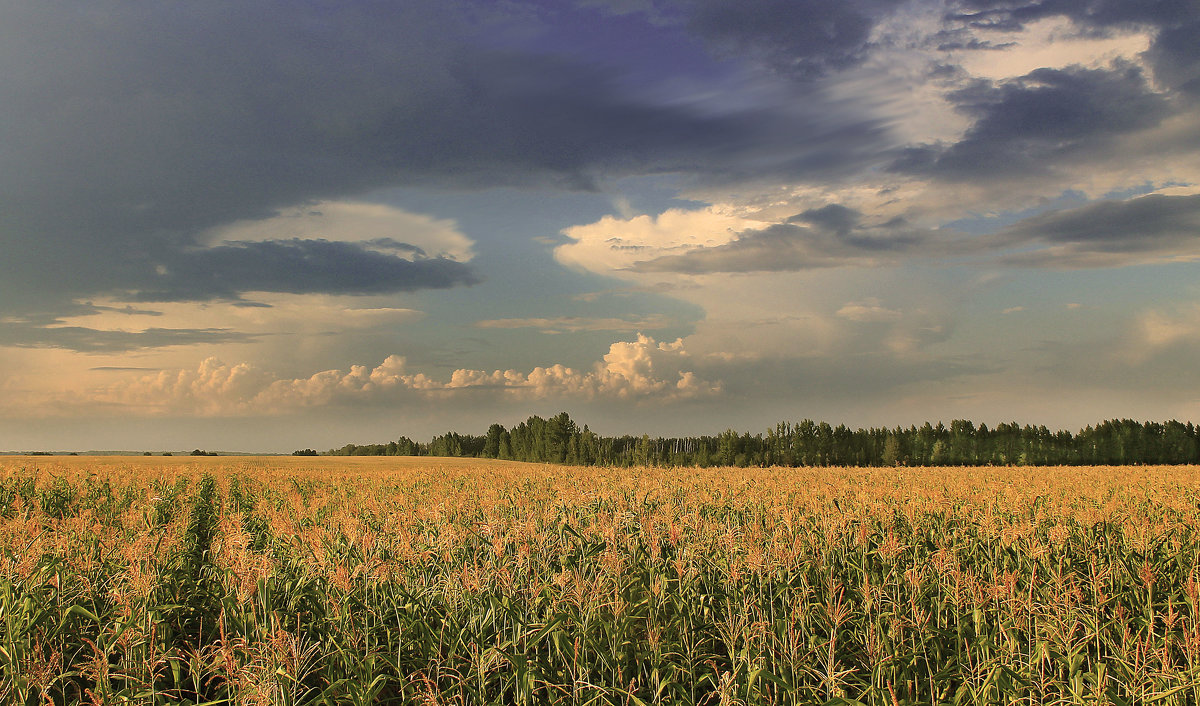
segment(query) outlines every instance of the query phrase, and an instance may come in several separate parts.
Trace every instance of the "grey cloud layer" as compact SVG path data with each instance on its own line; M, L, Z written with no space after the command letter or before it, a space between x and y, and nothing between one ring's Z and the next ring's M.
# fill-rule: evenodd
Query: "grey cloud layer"
M0 324L0 345L28 348L51 348L71 350L86 353L118 353L164 347L201 344L244 343L256 340L256 336L220 328L185 329L151 328L141 331L102 330L77 326L49 326L31 325L23 322Z
M1178 256L1200 258L1200 196L1167 196L1154 194L1123 201L1104 201L1074 209L1051 212L1026 219L1003 230L994 239L998 245L1041 246L1034 250L1005 256L1004 261L1010 264L1029 266L1078 267L1120 265Z
M871 31L877 20L891 6L898 6L899 2L828 2L824 0L752 0L747 2L731 3L720 0L697 0L683 5L692 13L688 25L719 48L728 48L740 54L757 55L781 71L804 77L854 65L863 59L869 47Z
M864 59L871 45L871 32L879 20L903 4L897 0L844 0L838 3L819 0L659 0L578 0L583 7L600 6L617 15L644 14L657 23L684 27L703 41L710 51L719 57L751 58L789 76L801 79L816 78L831 71L855 65Z
M605 6L617 14L644 13L659 22L684 24L718 53L755 57L785 72L800 77L812 77L860 63L872 49L872 32L879 22L906 5L898 0L859 0L836 2L817 0L744 0L735 3L724 0L581 0L583 6ZM1159 79L1179 90L1196 94L1200 89L1200 17L1194 0L952 0L946 3L946 28L935 36L943 50L987 50L1005 46L991 40L996 31L1017 31L1038 20L1055 17L1069 18L1083 32L1101 34L1133 27L1147 27L1154 33L1148 57Z
M193 253L200 231L237 220L266 217L282 206L409 183L469 188L532 183L581 188L604 176L681 172L728 179L826 171L832 164L851 172L879 147L883 127L871 121L763 108L720 115L628 96L613 73L564 58L483 46L488 32L505 28L490 3L368 2L337 6L261 1L180 5L101 1L84 6L55 2L6 4L0 11L0 103L12 107L0 115L0 244L9 256L0 263L0 299L9 310L53 309L73 298L136 288L152 278L155 261L170 260L191 279L163 290L161 296L207 298L266 287L275 291L400 291L474 281L464 268L426 262L420 267L374 259L352 249L290 243L243 249L235 254L245 270L262 269L267 284L197 271L208 264L230 267L226 250ZM345 260L329 267L390 280L363 288L300 267L290 275L272 266L321 249Z
M961 10L957 17L984 28L1019 28L1030 22L1047 17L1066 16L1076 21L1096 27L1110 27L1138 23L1145 23L1158 26L1172 26L1195 19L1195 4L1190 0L959 0L958 5Z
M964 249L964 244L936 230L915 227L901 219L893 219L881 224L863 224L861 212L836 204L794 215L787 223L776 224L761 230L744 231L729 243L711 247L697 247L683 253L662 256L637 263L633 269L642 272L672 272L684 274L700 274L716 272L734 272L794 271L826 267L875 265L896 263L902 258L920 254L932 257L951 255Z
M1118 136L1156 126L1170 113L1167 98L1151 90L1140 68L1120 64L1111 70L1074 68L1066 69L1039 69L1016 80L1002 82L978 81L950 95L958 110L973 118L973 123L961 140L949 146L929 145L909 148L890 168L895 172L929 175L944 179L996 180L1042 176L1071 165L1110 159L1109 141Z
M958 258L963 262L1029 267L1077 268L1122 266L1178 258L1200 258L1200 195L1172 196L1153 194L1130 199L1102 201L1076 208L1050 211L1023 219L989 236L973 236L947 229L939 230L914 228L899 220L873 226L862 225L862 214L837 204L799 214L785 223L741 233L733 241L714 247L697 247L683 253L662 256L635 264L634 271L690 274L795 271L824 267L891 265L913 257L930 260Z
M130 293L133 299L141 301L193 301L223 298L236 299L242 292L255 291L288 293L380 294L478 283L478 277L468 266L443 257L409 260L370 250L356 243L293 239L286 241L240 242L168 254L169 258L157 264L153 278ZM410 245L388 243L389 249L405 251L421 250Z
M1069 17L1080 31L1100 34L1137 26L1154 32L1142 66L1117 61L1106 68L1043 68L1011 81L970 81L948 66L949 100L971 123L955 143L899 145L887 119L825 93L830 77L869 58L876 28L906 3L883 0L768 0L588 1L682 34L716 58L696 76L741 63L786 79L762 103L664 97L633 89L613 63L519 48L528 29L512 17L553 12L537 4L437 0L369 1L337 5L259 0L191 4L40 0L0 5L0 250L0 314L47 322L79 310L79 301L107 295L145 301L235 300L249 292L380 294L468 285L483 279L469 264L425 256L401 234L363 244L300 238L214 245L201 242L204 231L239 220L266 218L282 207L408 184L466 190L527 184L580 190L623 175L676 174L692 185L777 182L826 184L888 166L896 179L1016 183L1110 160L1114 143L1193 110L1200 79L1200 23L1192 0L959 0L948 5L945 48L994 47L988 37L1051 16ZM940 258L1028 242L1064 261L1070 253L1168 252L1191 246L1185 222L1151 234L1061 240L1067 223L1094 215L1080 212L1018 224L996 239L971 242L948 232L899 220L879 222L836 203L717 246L642 261L639 271L736 272L893 263L912 257ZM2 334L21 345L104 346L91 333L29 328ZM1121 214L1180 201L1113 204ZM172 333L177 341L218 332ZM168 339L162 332L127 343Z

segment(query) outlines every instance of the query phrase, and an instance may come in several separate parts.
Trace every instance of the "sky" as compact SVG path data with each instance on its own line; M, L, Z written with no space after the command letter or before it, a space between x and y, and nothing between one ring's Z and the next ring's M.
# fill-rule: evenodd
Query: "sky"
M278 452L469 432L564 411L601 434L678 435L753 430L808 418L857 427L919 424L927 420L1031 423L1072 430L1109 418L1200 420L1200 0L431 0L136 2L125 0L0 0L0 450L205 449Z

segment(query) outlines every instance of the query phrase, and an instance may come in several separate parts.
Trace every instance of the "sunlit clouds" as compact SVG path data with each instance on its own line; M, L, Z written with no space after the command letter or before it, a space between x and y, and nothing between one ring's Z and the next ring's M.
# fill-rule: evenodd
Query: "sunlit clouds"
M52 441L69 420L70 446L108 447L127 419L179 438L204 430L191 447L248 441L257 423L273 431L254 450L287 450L426 435L564 410L605 433L703 433L804 418L886 426L957 417L1075 427L1109 416L1167 418L1200 409L1197 261L1200 254L1200 16L1193 3L1132 0L848 0L593 0L565 3L418 0L333 6L265 0L181 7L98 0L85 9L25 1L0 8L0 329L0 451Z
M411 369L403 356L391 355L377 365L353 365L344 370L324 370L302 378L281 379L261 367L247 363L228 364L216 358L206 358L194 369L145 372L134 369L123 371L123 381L82 391L69 401L61 398L42 399L41 403L57 408L60 415L93 414L98 409L118 410L136 417L161 414L206 416L285 415L312 408L423 403L460 396L478 399L552 400L561 401L608 399L640 404L662 405L681 399L717 394L721 385L699 378L689 367L689 358L681 340L661 342L640 334L633 340L613 343L602 359L582 370L558 364L539 366L527 371L458 369L442 379Z

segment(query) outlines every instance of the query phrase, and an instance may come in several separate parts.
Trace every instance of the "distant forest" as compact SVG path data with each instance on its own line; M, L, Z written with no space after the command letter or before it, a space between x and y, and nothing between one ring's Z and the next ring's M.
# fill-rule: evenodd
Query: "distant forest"
M731 429L717 435L676 438L596 435L586 425L581 428L564 412L547 419L534 416L510 429L493 423L482 437L449 432L423 444L404 437L384 444L347 445L320 455L423 456L479 457L577 465L628 466L770 466L1112 465L1200 463L1200 427L1172 420L1164 423L1111 419L1073 434L1068 431L1051 432L1047 427L1001 423L992 428L964 420L910 427L856 429L807 420L796 423L781 423L761 434L739 433ZM295 455L319 455L307 448Z

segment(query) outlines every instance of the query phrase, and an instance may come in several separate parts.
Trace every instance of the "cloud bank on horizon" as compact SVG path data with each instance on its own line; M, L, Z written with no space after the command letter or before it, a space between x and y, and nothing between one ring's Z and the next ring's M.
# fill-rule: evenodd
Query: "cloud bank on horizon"
M0 449L55 445L64 419L78 437L57 447L138 446L135 432L112 437L112 419L178 430L199 417L229 421L205 427L215 447L255 415L295 415L294 438L262 440L262 451L432 433L431 424L508 420L564 408L617 432L679 433L744 428L805 416L868 425L964 417L1078 426L1108 416L1200 418L1195 269L1200 253L1200 5L1194 0L787 0L372 1L342 5L261 0L183 4L6 2L0 19L0 395Z

